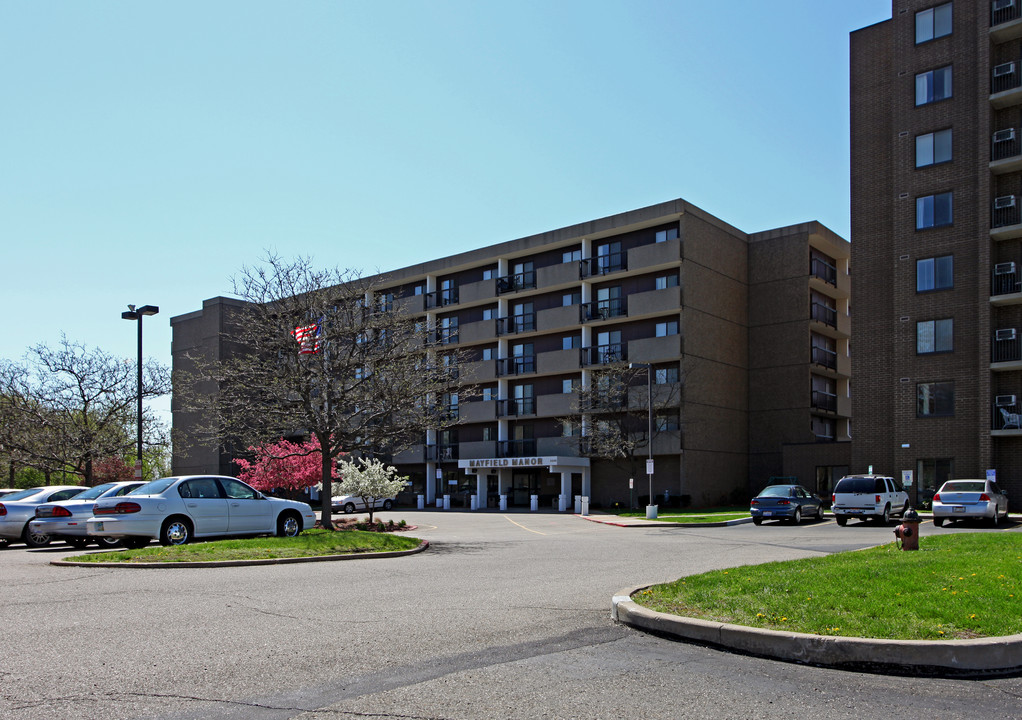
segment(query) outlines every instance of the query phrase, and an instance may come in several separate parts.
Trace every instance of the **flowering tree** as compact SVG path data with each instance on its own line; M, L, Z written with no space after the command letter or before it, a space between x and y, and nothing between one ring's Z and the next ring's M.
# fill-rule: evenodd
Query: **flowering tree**
M121 482L132 481L134 478L134 468L126 463L122 457L113 456L105 459L99 460L93 462L93 480L96 485L109 482Z
M294 499L304 490L314 486L322 480L322 472L321 453L318 439L314 438L304 443L295 443L282 439L275 443L268 443L247 448L255 457L254 463L244 459L233 460L240 467L239 478L259 491L266 492L281 490L290 498Z
M375 502L393 497L406 485L408 478L399 476L395 467L385 465L378 459L359 458L356 462L343 459L338 462L338 469L342 478L338 491L343 495L355 495L363 500L369 512L369 522L373 523L373 511Z

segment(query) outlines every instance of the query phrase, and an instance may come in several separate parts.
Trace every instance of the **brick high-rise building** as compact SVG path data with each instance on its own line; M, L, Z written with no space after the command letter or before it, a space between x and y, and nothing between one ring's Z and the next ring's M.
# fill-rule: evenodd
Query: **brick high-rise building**
M891 19L851 33L851 212L854 313L852 470L896 474L914 472L913 499L925 498L948 477L982 477L991 469L1016 498L1022 497L1022 193L1022 21L1019 0L894 1Z

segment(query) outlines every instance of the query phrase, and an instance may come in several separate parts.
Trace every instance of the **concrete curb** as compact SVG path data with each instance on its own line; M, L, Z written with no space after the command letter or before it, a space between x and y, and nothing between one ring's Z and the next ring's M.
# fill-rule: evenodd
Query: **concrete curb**
M378 559L400 557L420 553L429 547L429 542L424 540L417 547L411 550L384 552L289 558L275 558L259 560L251 560L167 563L146 563L82 562L59 560L51 560L49 564L57 566L145 569L209 568L288 564L365 559Z
M983 677L1022 674L1022 634L1002 637L963 640L929 641L894 640L825 636L754 628L661 613L640 606L631 599L633 594L650 586L638 586L620 591L612 598L612 617L615 621L640 629L682 640L719 647L746 654L791 662L851 670L890 674L942 677Z
M752 523L751 517L715 522L691 523L683 523L668 521L647 520L643 518L609 520L604 518L617 518L617 516L609 516L575 515L591 522L618 527L659 527L673 528L684 527L688 528L713 527L724 527Z

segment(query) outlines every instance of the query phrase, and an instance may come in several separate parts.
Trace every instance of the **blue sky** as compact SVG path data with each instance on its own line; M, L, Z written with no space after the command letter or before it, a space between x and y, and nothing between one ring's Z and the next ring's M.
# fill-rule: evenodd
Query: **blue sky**
M890 17L891 0L577 1L573 0L264 2L258 1L176 2L4 0L0 5L0 239L2 249L0 358L17 359L34 343L56 344L61 334L126 358L135 357L135 327L119 318L128 303L159 305L160 315L145 320L145 353L170 364L170 317L197 310L205 298L229 293L229 278L271 248L286 256L311 255L318 265L382 271L680 197L749 232L817 219L848 238L848 33Z

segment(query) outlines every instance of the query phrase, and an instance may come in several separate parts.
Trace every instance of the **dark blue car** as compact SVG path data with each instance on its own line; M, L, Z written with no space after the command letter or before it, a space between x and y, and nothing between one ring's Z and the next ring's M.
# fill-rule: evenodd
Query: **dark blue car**
M754 524L760 525L764 519L777 519L799 524L803 517L823 518L823 500L800 485L772 485L763 489L750 503L750 511Z

